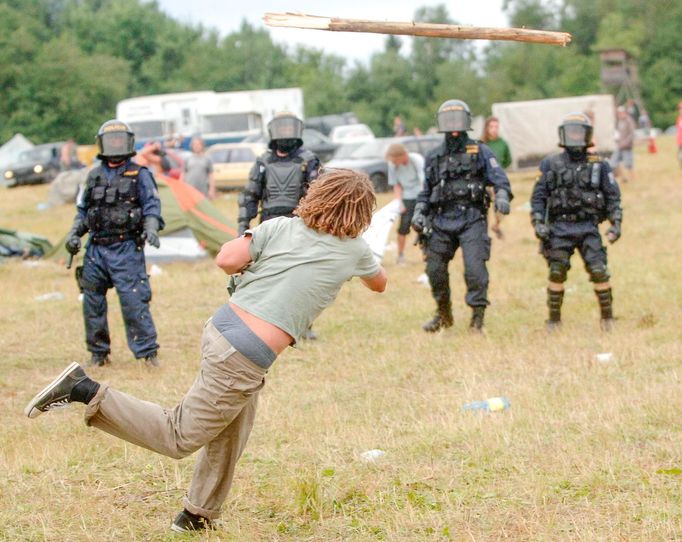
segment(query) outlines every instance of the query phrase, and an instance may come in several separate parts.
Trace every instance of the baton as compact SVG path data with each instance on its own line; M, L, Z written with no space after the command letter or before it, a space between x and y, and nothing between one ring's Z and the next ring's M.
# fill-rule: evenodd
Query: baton
M70 253L69 254L67 258L66 267L67 270L71 269L71 268L73 261L74 255Z

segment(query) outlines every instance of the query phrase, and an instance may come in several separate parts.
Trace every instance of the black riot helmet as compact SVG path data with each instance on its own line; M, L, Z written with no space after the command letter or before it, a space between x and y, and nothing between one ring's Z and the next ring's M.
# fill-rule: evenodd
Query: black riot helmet
M593 127L589 118L584 113L576 112L568 115L564 118L558 129L559 137L559 146L568 149L584 150L592 144Z
M269 147L287 153L291 152L302 146L303 142L302 138L303 134L304 125L302 121L292 113L288 112L280 112L267 125L270 140Z
M119 162L135 155L136 153L134 149L135 139L134 134L129 126L125 123L116 119L112 119L102 124L96 136L96 142L98 153L97 158L114 162Z
M439 108L437 112L437 123L438 131L447 133L456 132L465 132L471 130L471 115L470 110L467 104L460 100L452 99L444 102Z

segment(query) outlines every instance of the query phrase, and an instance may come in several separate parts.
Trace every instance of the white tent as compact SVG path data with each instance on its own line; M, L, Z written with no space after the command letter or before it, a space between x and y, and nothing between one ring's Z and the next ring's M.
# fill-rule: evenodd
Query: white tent
M3 171L15 162L21 152L34 147L33 143L21 134L16 134L4 144L0 148L0 171Z
M598 153L606 155L614 150L615 110L613 95L590 95L550 99L499 103L492 104L492 113L500 120L500 134L509 144L513 160L512 168L536 166L545 155L558 151L558 127L565 115L574 112L585 112L590 111L594 113L594 138Z

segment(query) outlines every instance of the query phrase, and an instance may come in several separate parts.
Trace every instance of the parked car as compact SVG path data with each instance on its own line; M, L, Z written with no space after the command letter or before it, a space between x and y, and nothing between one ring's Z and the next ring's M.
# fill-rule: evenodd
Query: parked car
M33 184L48 183L52 181L60 171L60 157L61 149L65 142L57 142L45 144L35 146L20 153L16 163L12 165L4 171L3 175L8 187L13 187L25 184ZM75 146L73 146L73 154L72 159L76 164L78 160Z
M213 163L213 173L217 189L241 189L246 185L249 173L257 158L267 150L266 144L262 142L241 142L237 143L217 144L210 147L205 151Z
M350 124L337 126L332 129L329 136L332 142L337 143L347 143L354 142L358 143L371 141L375 139L375 136L371 128L365 124Z
M332 159L340 144L332 142L329 138L317 130L308 128L304 128L303 133L303 146L315 154L323 164Z
M326 164L326 168L344 168L364 171L370 178L377 192L388 192L388 166L384 156L388 146L394 143L402 143L408 151L418 153L423 156L443 142L443 134L435 135L393 137L387 138L378 138L372 141L358 145L352 144L342 146L337 152L332 160Z

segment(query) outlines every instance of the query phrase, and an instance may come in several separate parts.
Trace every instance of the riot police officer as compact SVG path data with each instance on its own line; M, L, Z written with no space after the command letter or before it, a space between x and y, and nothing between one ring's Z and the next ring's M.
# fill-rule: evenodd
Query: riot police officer
M602 329L609 331L613 324L612 295L609 279L606 249L603 245L598 225L607 219L612 223L607 232L607 238L612 243L618 240L621 234L622 212L619 188L607 161L603 161L598 155L587 152L587 148L592 145L593 128L588 117L581 113L573 113L565 117L559 128L559 145L564 151L544 158L540 166L540 175L533 191L531 218L536 235L542 242L542 251L549 265L549 283L547 293L547 302L549 310L548 329L552 330L560 325L565 282L570 265L570 259L575 249L579 251L594 287L600 308Z
M471 130L471 113L466 103L459 100L446 100L437 111L438 131L446 134L444 143L429 153L426 158L424 187L417 199L412 225L421 236L425 244L426 270L437 306L436 315L422 326L425 331L432 332L452 326L453 320L450 292L448 265L458 247L462 248L464 264L464 276L467 288L466 303L473 309L469 328L479 332L483 326L485 310L489 302L487 296L489 278L486 263L490 256L490 238L487 233L487 210L490 203L487 187L492 186L495 192L495 210L503 214L509 214L512 195L509 180L490 149L485 145L468 137L467 131Z
M260 208L261 222L273 218L283 216L293 216L293 212L302 197L306 194L309 184L317 178L320 167L319 159L310 151L302 147L303 122L292 113L284 112L276 115L268 125L270 139L269 150L257 159L249 175L249 181L239 199L239 209L238 226L240 235L249 228L251 220L257 216Z
M83 308L87 347L91 354L90 365L101 366L109 363L110 339L107 318L107 290L114 287L119 296L129 347L137 359L144 359L148 366L159 367L157 336L149 308L151 290L146 271L143 247L145 242L158 248L160 244L158 232L163 226L160 201L156 183L150 171L130 160L135 154L133 133L127 124L115 119L104 123L97 133L96 144L101 165L91 170L77 205L77 214L65 244L67 251L74 256L81 247L81 238L85 233L89 233L83 265L75 271L83 294Z

